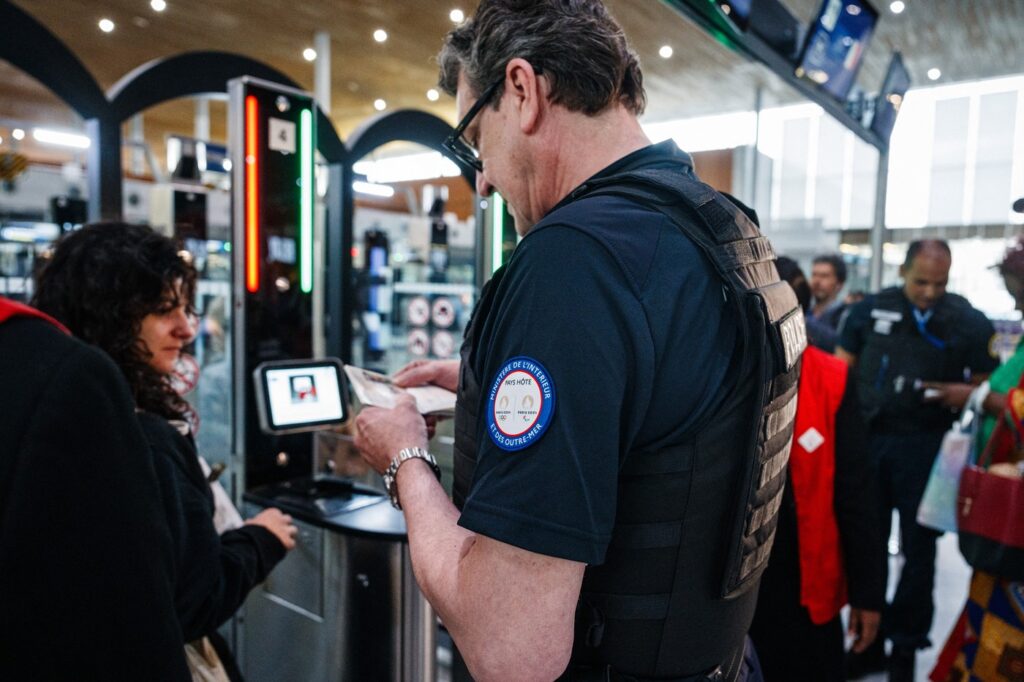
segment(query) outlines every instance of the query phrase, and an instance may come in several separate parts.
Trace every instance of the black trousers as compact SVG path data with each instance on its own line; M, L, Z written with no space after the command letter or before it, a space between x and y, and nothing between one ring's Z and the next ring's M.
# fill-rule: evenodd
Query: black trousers
M765 592L766 585L762 584L757 611L749 633L757 654L765 682L842 682L844 678L844 641L841 618L837 617L825 624L816 625L811 621L806 609L799 604L799 585L794 592L787 589L788 585L774 585L783 588L770 595Z
M894 597L883 614L882 633L897 647L908 649L927 648L931 644L928 637L934 613L933 597L936 551L936 542L941 533L916 523L917 510L944 433L929 431L910 434L873 434L870 440L873 458L878 470L881 503L879 544L883 547L887 545L893 509L898 512L903 554L905 558Z

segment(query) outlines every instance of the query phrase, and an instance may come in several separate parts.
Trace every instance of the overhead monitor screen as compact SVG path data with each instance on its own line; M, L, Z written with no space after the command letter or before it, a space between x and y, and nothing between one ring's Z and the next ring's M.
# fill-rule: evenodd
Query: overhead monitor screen
M855 79L878 19L878 12L865 0L824 0L815 21L810 26L800 61L796 70L797 76L811 80L838 100L844 102Z
M304 360L262 363L253 373L256 384L261 428L268 433L286 433L315 430L334 427L344 422L347 418L343 388L343 372L341 363L336 360Z
M751 9L752 0L719 0L718 4L722 12L728 16L733 22L741 28L745 29L748 23Z
M877 99L870 129L886 141L890 136L905 96L911 85L911 79L899 52L894 53Z

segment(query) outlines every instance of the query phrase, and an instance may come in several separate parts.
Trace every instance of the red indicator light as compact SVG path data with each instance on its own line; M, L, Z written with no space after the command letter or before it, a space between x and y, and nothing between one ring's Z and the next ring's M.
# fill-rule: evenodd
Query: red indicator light
M253 294L259 290L259 206L258 196L259 192L258 155L258 103L254 96L250 95L245 98L245 217L246 222L245 265L246 290Z

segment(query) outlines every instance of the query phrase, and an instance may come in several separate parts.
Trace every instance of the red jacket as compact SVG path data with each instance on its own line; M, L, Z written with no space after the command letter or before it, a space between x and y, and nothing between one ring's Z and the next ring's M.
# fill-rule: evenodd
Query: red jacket
M0 296L0 324L13 317L18 316L28 316L42 319L54 325L66 333L70 333L64 325L48 315L25 305Z
M848 368L844 362L813 347L808 347L803 356L794 433L794 439L789 466L796 508L801 590L801 604L808 610L812 623L823 624L833 619L847 602L847 589L834 502L836 415L845 392Z

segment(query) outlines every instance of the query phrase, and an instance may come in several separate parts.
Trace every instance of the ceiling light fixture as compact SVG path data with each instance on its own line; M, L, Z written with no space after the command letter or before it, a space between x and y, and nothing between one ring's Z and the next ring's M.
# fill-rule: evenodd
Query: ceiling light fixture
M381 43L385 42L388 38L388 35L386 31L382 29L378 29L373 32L373 37L376 42Z
M12 137L16 140L20 141L20 140L24 139L25 135L25 130L18 128L12 129Z
M311 62L315 60L317 56L316 51L312 48L308 47L303 50L302 55L306 61Z
M429 101L434 102L438 101L439 97L439 93L436 89L432 88L426 92L426 96Z
M459 24L463 22L465 18L464 12L460 9L452 9L449 15L450 20L454 23Z
M374 108L378 111L383 111L387 106L385 99L376 99L373 104Z
M672 57L674 51L672 47L668 45L663 45L659 50L659 56L664 59L668 59Z
M90 145L90 138L85 135L71 133L51 130L42 128L34 128L32 132L33 137L36 141L47 144L69 147L80 149L87 149Z
M361 194L386 198L394 197L395 192L394 188L386 185L357 180L352 183L353 190Z
M941 70L933 67L927 71L927 76L931 81L935 81L941 78L942 74Z
M905 10L906 6L903 0L895 0L889 5L890 11L894 14L900 14Z
M102 18L98 23L98 26L103 32L108 33L112 32L115 28L114 22L106 18Z
M162 12L166 9L167 5L166 0L151 0L150 5L153 10L157 12Z

